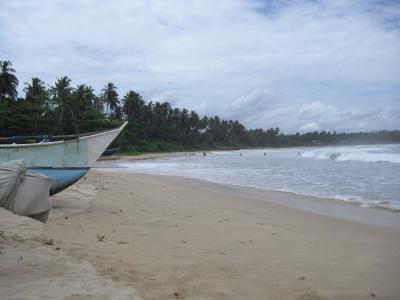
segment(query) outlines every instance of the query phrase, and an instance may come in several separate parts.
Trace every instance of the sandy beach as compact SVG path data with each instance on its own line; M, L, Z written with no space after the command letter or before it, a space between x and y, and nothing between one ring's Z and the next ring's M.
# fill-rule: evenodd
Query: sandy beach
M94 169L81 181L65 191L52 197L54 207L45 226L28 218L16 216L4 210L0 209L0 299L234 299L400 299L400 224L400 215L390 214L391 226L385 226L367 221L382 212L364 208L359 221L333 214L303 210L293 205L281 205L275 199L295 197L289 193L268 192L178 178L135 174L110 173Z

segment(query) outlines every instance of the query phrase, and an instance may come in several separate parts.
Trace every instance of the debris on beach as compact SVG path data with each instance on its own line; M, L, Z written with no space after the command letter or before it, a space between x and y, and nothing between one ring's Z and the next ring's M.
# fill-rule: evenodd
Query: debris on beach
M99 242L100 240L100 242L104 240L105 236L103 235L99 235L101 234L97 233L97 238Z

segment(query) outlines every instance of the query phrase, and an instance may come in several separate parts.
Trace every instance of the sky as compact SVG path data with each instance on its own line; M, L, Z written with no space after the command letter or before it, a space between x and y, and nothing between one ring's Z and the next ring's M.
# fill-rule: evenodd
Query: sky
M104 85L111 81L117 86L121 97L130 90L138 91L146 101L169 101L172 106L196 111L201 115L218 115L223 118L238 120L248 128L263 128L278 127L287 133L321 130L344 132L400 129L400 1L340 0L217 0L116 0L112 1L92 0L15 0L2 2L0 13L0 60L11 60L20 81L19 91L22 95L23 84L35 76L50 84L65 74L73 80L73 85L84 83L93 86L99 94Z

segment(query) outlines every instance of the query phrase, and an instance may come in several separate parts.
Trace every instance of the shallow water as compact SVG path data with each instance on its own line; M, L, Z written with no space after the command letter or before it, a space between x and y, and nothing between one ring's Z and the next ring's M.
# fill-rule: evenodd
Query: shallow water
M396 209L400 209L400 145L375 145L303 148L246 150L208 153L207 156L198 155L183 157L134 162L122 162L117 164L125 171L139 173L179 176L208 180L214 182L292 192L301 194L328 198L332 198L361 203L364 206L376 206Z

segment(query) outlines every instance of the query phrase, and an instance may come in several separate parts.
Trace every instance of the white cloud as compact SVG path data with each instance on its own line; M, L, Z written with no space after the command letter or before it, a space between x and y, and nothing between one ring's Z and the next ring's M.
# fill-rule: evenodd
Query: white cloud
M319 131L321 129L319 125L313 122L309 123L308 123L300 127L299 130L301 132L308 132Z
M21 82L29 81L30 77L37 76L49 83L64 75L70 76L75 82L92 84L98 92L106 82L112 81L118 86L121 96L131 88L139 92L148 100L166 100L178 106L238 119L250 127L280 127L288 131L295 131L314 124L322 129L336 128L342 130L398 128L400 103L400 5L394 2L358 1L315 1L207 0L149 1L141 0L97 1L93 0L71 1L20 0L3 2L0 12L0 59L12 59Z
M393 130L399 128L400 114L400 109L391 107L379 108L357 108L353 107L347 108L324 103L319 101L302 103L297 105L289 105L285 102L271 101L267 100L268 105L253 106L248 105L238 106L236 110L225 110L225 113L230 112L225 116L229 118L240 114L245 125L264 129L274 127L279 127L285 132L305 132L325 130L327 131L350 132L384 130L382 129ZM248 97L244 96L233 102L234 103L243 101L243 99L252 98L251 96L260 93L259 91L251 92ZM257 105L264 102L260 100L256 101ZM251 101L246 102L251 104ZM247 109L242 108L247 106ZM253 107L253 110L248 108Z

